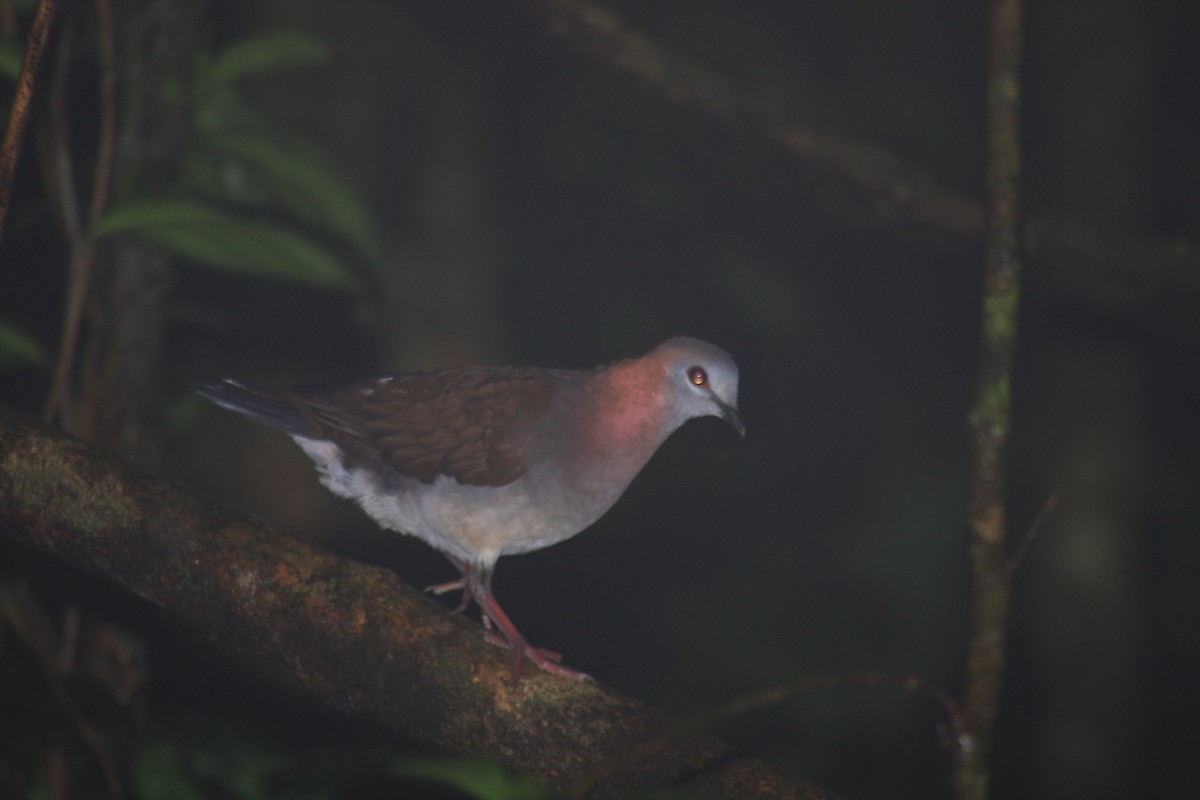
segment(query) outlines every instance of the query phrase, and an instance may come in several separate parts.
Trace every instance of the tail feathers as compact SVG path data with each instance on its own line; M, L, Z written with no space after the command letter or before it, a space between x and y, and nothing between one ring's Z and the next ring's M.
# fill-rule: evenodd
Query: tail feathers
M321 432L321 423L303 413L287 394L251 387L231 379L225 378L195 381L192 386L197 394L219 406L243 415L255 421L294 435L317 438Z

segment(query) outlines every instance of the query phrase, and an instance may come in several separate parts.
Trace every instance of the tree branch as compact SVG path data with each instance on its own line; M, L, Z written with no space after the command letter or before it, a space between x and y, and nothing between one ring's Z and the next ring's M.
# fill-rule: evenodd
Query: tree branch
M11 202L12 192L25 134L31 113L36 79L57 11L57 0L42 0L39 4L27 38L23 60L3 142L0 146L0 238L2 238Z
M587 0L532 0L548 31L679 105L740 132L773 143L804 167L828 176L857 198L865 209L887 222L909 223L962 238L979 239L984 236L984 211L978 199L947 190L932 174L879 147L840 136L828 136L781 119L777 110L746 102L728 82L709 71L679 59L605 9ZM1067 224L1064 220L1042 216L1029 219L1022 233L1024 253L1053 267L1047 278L1063 293L1084 296L1091 302L1110 307L1136 308L1158 297L1184 292L1200 294L1200 248L1192 241L1121 234Z
M990 747L1003 677L1010 583L1006 536L1006 456L1011 407L1011 393L1021 266L1020 226L1020 160L1019 133L1022 0L991 0L989 5L988 126L988 221L980 362L976 404L969 417L973 448L968 497L972 583L964 713L968 743L961 749L957 780L961 800L983 800L987 795Z
M181 485L164 480L0 405L0 526L16 539L77 567L100 575L202 627L219 633L217 640L229 648L258 652L287 666L301 682L325 702L344 711L365 714L410 737L456 751L489 756L523 773L538 776L561 792L599 763L672 729L673 722L663 714L604 687L532 671L514 691L508 654L482 640L477 625L452 615L386 570L338 557L208 501ZM587 796L598 797L634 788L672 784L701 788L733 798L831 798L829 794L789 778L709 737L692 734L599 780Z

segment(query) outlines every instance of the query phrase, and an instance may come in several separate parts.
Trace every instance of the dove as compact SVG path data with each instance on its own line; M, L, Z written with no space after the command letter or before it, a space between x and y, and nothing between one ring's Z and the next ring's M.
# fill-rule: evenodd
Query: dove
M676 336L642 356L583 371L509 366L458 368L402 373L328 387L301 387L286 393L256 388L228 378L199 381L192 386L202 398L288 434L316 464L321 483L335 494L356 501L380 527L420 538L450 559L460 577L427 589L435 594L461 590L460 612L473 601L480 609L488 640L513 650L512 681L518 686L524 656L545 671L577 679L587 675L562 665L560 653L529 645L492 594L492 576L498 557L529 552L561 542L588 528L615 503L662 443L688 419L718 416L746 435L737 407L738 369L730 355L714 344Z

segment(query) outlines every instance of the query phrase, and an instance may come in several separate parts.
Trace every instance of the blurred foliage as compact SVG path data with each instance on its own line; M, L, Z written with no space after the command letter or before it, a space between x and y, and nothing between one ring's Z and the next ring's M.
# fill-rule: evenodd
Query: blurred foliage
M108 212L95 228L94 235L99 238L113 234L125 234L187 261L241 275L301 283L324 289L348 289L349 276L338 258L309 239L269 222L253 221L209 205L183 200L123 204Z
M6 36L0 35L0 75L15 81L19 74L23 55L23 49L21 44Z
M44 367L48 364L48 355L43 347L28 333L12 322L0 317L0 370L19 365L32 365Z
M179 180L166 198L144 198L135 188L99 222L92 236L126 235L185 261L239 275L305 284L324 289L362 289L370 272L378 269L382 252L368 213L355 191L330 169L312 149L282 144L280 131L268 123L242 93L241 84L248 79L321 64L328 52L318 40L302 34L276 34L238 41L213 56L200 52L189 104L195 119L192 136L182 160Z
M527 778L514 777L492 762L476 758L463 757L459 758L424 759L405 759L396 761L390 769L395 775L406 778L423 779L453 787L478 800L547 800L554 796L544 785Z
M132 786L135 796L144 800L204 800L215 796L245 800L320 800L369 796L429 796L483 800L549 800L554 796L544 785L530 779L515 776L489 761L471 757L412 758L395 749L373 745L309 749L282 742L272 732L243 727L235 731L214 727L210 718L201 717L190 720L173 720L176 731L151 730L152 739L138 752L133 767Z
M291 32L283 32L240 40L228 46L210 60L203 53L200 58L211 62L207 69L201 70L199 84L202 88L200 95L211 94L222 99L216 105L243 109L243 103L230 89L238 79L266 72L315 66L328 60L328 48L320 41L306 34ZM242 110L236 114L222 113L219 117L245 116L246 112ZM202 103L202 107L213 108L213 103ZM211 119L212 123L221 128L218 119ZM201 120L206 114L200 113Z

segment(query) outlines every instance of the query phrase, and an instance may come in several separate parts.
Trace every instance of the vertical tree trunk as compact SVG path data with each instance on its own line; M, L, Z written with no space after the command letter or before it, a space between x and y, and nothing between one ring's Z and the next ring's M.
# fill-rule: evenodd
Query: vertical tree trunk
M173 281L171 264L163 256L135 244L123 244L99 253L90 309L91 341L82 363L82 405L90 420L89 428L96 443L147 466L159 466L162 458L162 394L169 291ZM118 2L115 8L115 44L120 73L117 77L119 113L114 161L114 203L132 196L146 197L165 191L175 179L180 156L191 130L192 116L188 107L195 54L204 42L206 3L189 0L154 0L150 2Z

